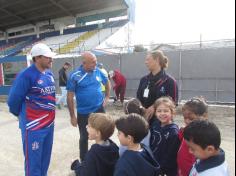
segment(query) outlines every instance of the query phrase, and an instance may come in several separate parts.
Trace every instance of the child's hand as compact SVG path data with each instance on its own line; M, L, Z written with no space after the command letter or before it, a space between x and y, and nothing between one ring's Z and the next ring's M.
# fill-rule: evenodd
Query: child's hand
M155 110L153 106L150 106L150 107L146 109L145 115L144 115L147 120L149 121L153 116L155 112Z

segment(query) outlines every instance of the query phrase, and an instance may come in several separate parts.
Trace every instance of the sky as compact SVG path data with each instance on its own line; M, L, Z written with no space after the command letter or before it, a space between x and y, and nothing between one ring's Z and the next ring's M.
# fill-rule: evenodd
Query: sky
M203 41L207 40L230 39L235 39L235 0L136 0L136 19L134 27L132 31L132 39L135 44L150 44L151 42L158 43L173 43L186 42L199 41L201 37Z

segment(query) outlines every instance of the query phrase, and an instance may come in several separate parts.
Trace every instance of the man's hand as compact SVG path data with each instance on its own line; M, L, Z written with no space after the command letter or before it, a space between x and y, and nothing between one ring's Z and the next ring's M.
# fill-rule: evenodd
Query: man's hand
M74 94L73 92L69 92L68 90L67 95L67 101L68 107L70 114L71 119L70 122L71 120L71 125L75 127L77 127L78 123L77 121L77 117L75 116L74 107L74 99L73 101Z
M78 124L76 116L72 116L74 117L71 117L71 124L73 127L77 127Z
M107 103L108 105L109 97L105 97L103 104L103 107L106 107Z

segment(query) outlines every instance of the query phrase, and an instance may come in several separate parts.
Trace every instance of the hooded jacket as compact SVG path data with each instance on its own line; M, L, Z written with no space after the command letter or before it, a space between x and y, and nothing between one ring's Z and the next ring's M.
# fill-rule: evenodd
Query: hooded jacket
M79 176L113 176L115 165L119 157L119 149L118 147L113 141L109 140L110 144L111 145L105 146L97 144L92 145L91 149L90 149L86 155L84 162L82 162L78 172L79 174Z
M117 70L114 71L114 76L112 78L115 84L114 86L114 90L115 90L119 87L126 87L126 78L123 76L125 75L123 75Z
M136 151L126 150L122 156L118 161L116 165L114 176L158 176L160 172L160 166L156 160L155 159L152 153L149 148L144 145L142 145L142 151Z
M141 102L144 107L147 108L153 105L155 101L159 98L163 96L170 96L177 105L178 103L178 86L175 79L173 78L163 70L161 72L156 75L152 75L152 73L143 77L140 81L139 86L137 92L137 97ZM144 97L144 93L147 88L149 89L149 93L148 97Z
M162 173L162 174L166 174L168 176L176 176L177 174L177 161L176 163L178 149L179 149L180 142L178 137L178 133L179 129L177 125L172 123L163 127L161 127L160 121L156 119L155 119L151 125L150 131L151 131L150 147L153 153L155 158L160 165Z

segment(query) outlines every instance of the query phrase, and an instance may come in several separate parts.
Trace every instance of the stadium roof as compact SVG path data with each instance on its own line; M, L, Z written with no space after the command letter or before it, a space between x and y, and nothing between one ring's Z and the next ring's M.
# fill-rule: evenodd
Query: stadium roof
M120 6L121 8L126 6L125 0L0 0L0 31L4 31L7 29L28 24L32 24L34 25L38 22L68 16L76 16L76 14L84 13L90 11L103 9L113 7Z

